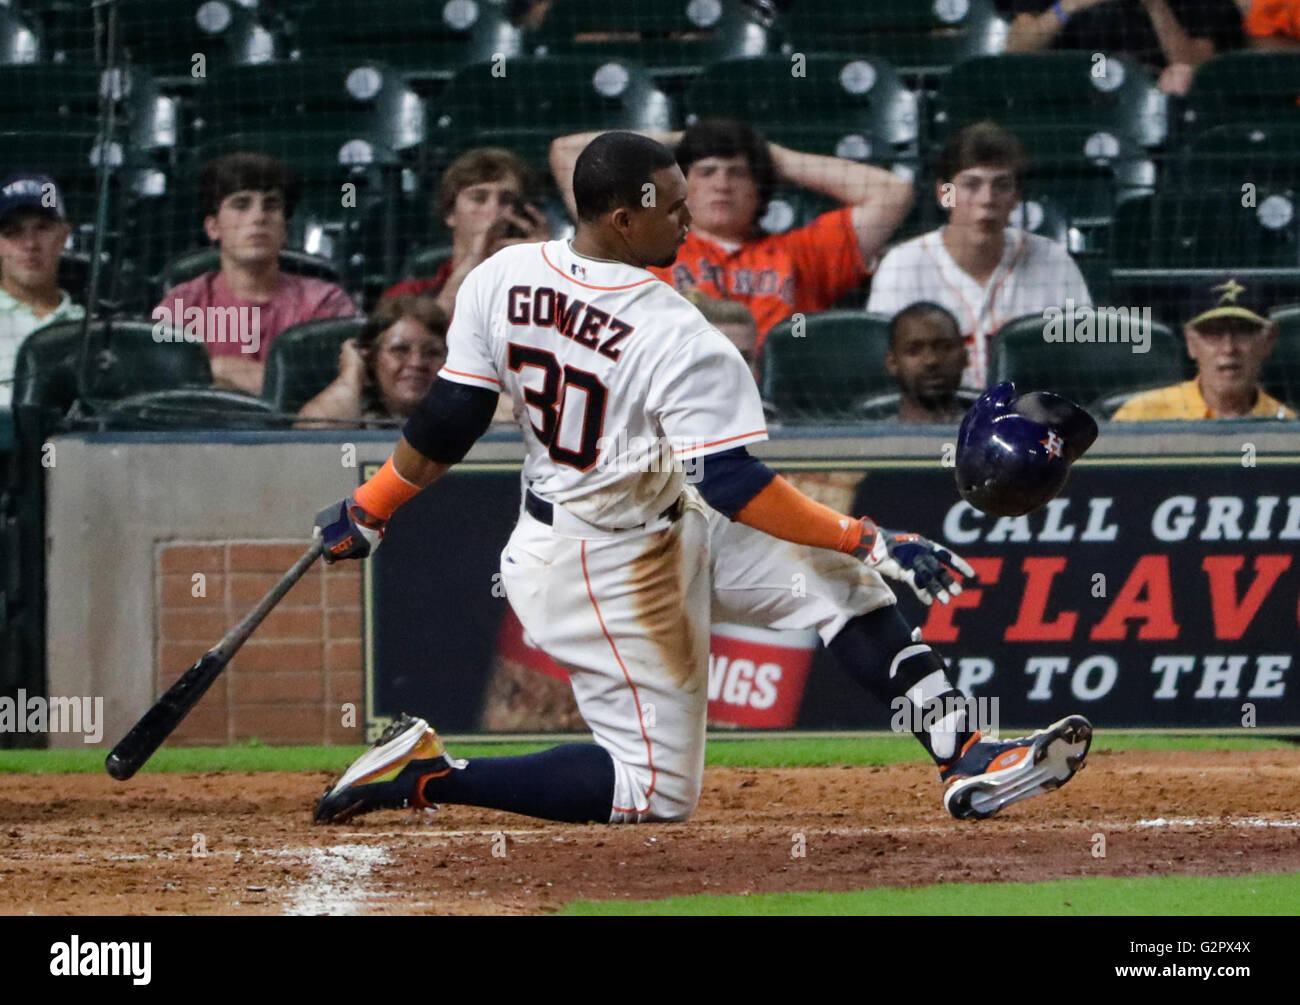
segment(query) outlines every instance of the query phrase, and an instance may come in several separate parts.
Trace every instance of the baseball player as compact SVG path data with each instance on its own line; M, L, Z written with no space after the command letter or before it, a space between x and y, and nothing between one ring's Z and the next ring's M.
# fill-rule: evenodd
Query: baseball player
M1063 785L1083 763L1092 733L1087 720L1074 715L1023 739L995 741L979 735L939 656L902 619L882 575L906 583L925 603L949 601L972 570L959 556L919 536L892 532L809 500L744 449L767 438L758 391L737 350L688 301L646 269L670 265L690 226L684 177L667 147L639 134L610 131L587 145L575 167L574 191L579 223L574 239L507 247L472 271L458 293L445 365L383 468L352 495L317 515L328 561L364 557L379 544L392 512L459 462L488 425L501 390L509 391L526 446L520 518L500 557L507 598L530 637L569 673L577 704L595 739L518 757L454 759L424 719L403 716L321 796L316 822L340 822L372 810L455 802L571 822L684 821L697 805L704 771L710 618L782 629L815 628L841 664L889 706L898 698L913 710L911 729L939 767L947 809L956 817L986 817L1010 803Z

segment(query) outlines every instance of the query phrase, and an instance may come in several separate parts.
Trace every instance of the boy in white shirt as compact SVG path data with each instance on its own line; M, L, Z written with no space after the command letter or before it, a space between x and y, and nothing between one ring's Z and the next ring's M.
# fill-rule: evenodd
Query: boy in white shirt
M1076 306L1091 305L1090 294L1080 271L1061 244L1009 225L1009 220L1022 195L1026 158L1022 145L1010 132L991 122L978 122L952 136L937 162L937 198L950 212L948 225L896 246L883 259L873 279L867 310L892 316L913 303L925 300L943 305L957 318L968 349L968 363L961 386L982 391L987 384L991 341L1004 322L1073 300Z

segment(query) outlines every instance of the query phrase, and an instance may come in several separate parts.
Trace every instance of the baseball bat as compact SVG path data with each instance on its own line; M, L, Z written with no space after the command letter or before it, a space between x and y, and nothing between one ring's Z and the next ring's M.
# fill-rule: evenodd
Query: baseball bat
M322 553L322 542L318 538L251 611L182 675L136 723L116 745L106 758L105 769L113 777L121 782L131 778L175 729L213 683L251 634Z

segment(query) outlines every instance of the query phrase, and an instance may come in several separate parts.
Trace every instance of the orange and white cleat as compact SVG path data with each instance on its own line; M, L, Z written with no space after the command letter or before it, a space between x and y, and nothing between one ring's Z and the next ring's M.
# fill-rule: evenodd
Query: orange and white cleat
M1061 787L1083 767L1092 737L1092 726L1085 717L1072 715L1026 737L1007 740L975 739L953 764L941 771L941 779L949 785L944 796L944 806L953 817L983 819L992 816L1008 805Z
M464 766L466 762L451 758L436 733L424 719L403 714L397 716L372 747L356 760L319 800L314 813L314 823L343 823L361 814L382 809L401 809L426 805L420 794L424 781Z

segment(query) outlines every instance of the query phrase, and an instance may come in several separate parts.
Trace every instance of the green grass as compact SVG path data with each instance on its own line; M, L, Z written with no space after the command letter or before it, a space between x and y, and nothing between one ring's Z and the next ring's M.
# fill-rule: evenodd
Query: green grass
M915 740L907 736L885 735L881 736L737 739L716 736L709 741L706 761L713 766L754 767L789 767L839 764L873 766L919 761L923 755ZM269 771L340 771L361 753L364 747L278 747L251 744L227 747L166 748L155 754L144 770L155 772ZM1295 745L1279 739L1250 736L1216 736L1102 735L1094 742L1094 751L1154 750L1295 750ZM88 749L44 750L0 750L0 773L77 773L102 771L107 748L103 745ZM552 745L546 742L450 743L451 752L459 757L504 756L534 752Z
M565 916L624 915L914 915L970 916L989 915L1110 915L1118 916L1293 915L1300 900L1300 874L1262 874L1243 877L1201 877L1167 876L1132 878L1084 878L1033 883L953 884L907 888L882 888L840 893L807 892L726 896L700 895L652 901L576 901L559 912Z

